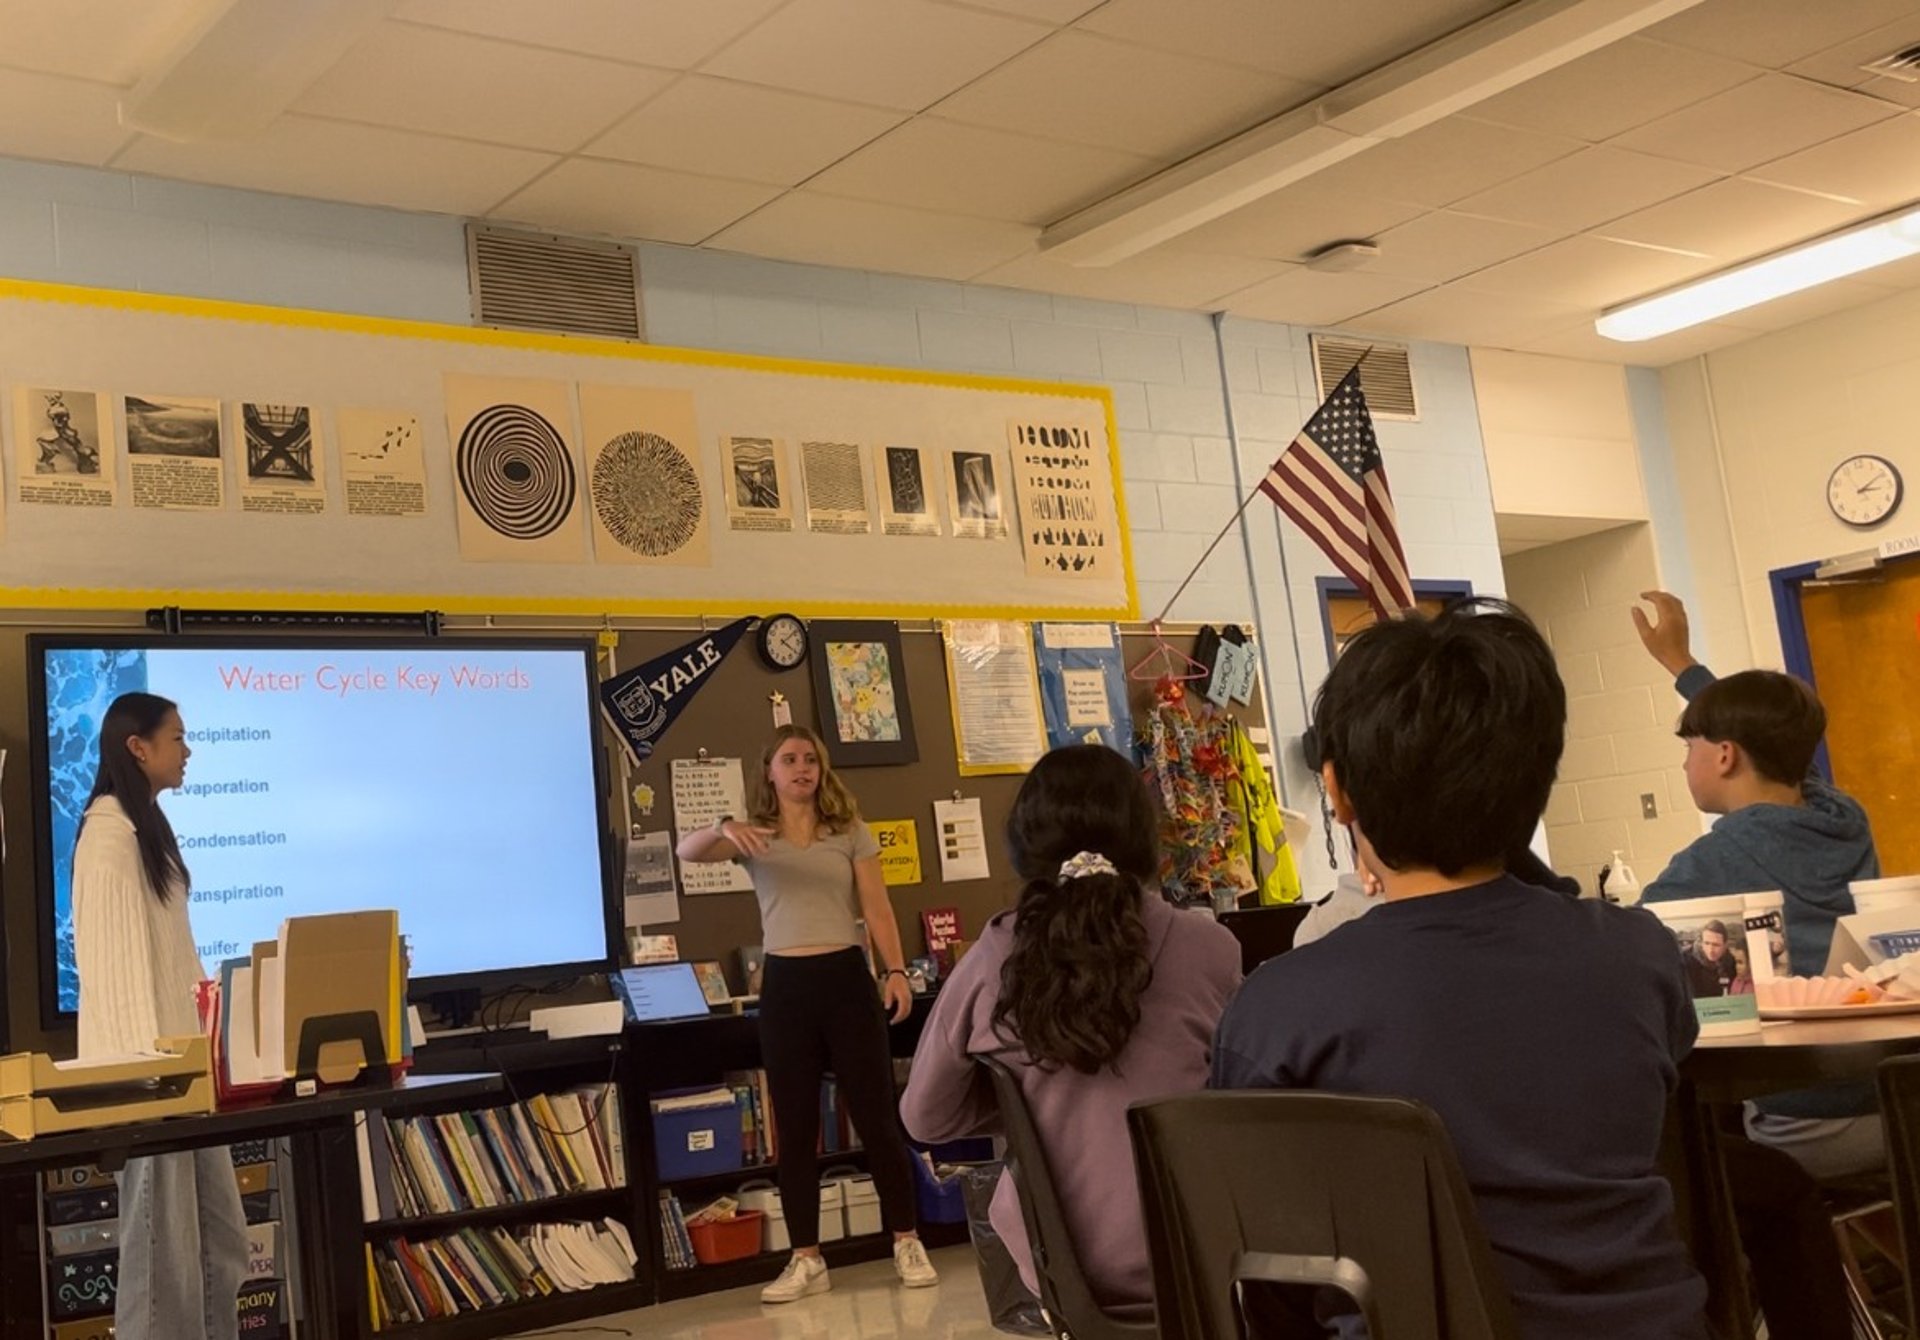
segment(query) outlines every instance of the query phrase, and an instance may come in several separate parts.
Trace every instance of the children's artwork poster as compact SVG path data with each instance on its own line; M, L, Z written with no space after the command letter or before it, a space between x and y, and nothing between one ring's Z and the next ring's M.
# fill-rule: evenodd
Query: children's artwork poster
M882 641L835 641L827 645L828 693L833 703L836 744L894 742L903 739L889 645Z
M1008 533L1003 491L1003 476L994 452L975 449L954 449L946 452L950 510L955 537L971 539L1002 539Z
M875 452L875 470L883 533L890 536L939 536L941 529L934 489L930 481L931 454L918 446L885 445Z
M672 802L677 841L693 831L711 827L722 818L745 818L746 812L744 773L739 758L673 759L670 768ZM715 862L681 862L680 875L682 890L689 896L707 894L752 891L753 885L746 869L734 860Z
M586 446L594 555L599 563L659 566L711 566L707 496L699 465L700 450L694 396L685 390L582 384L579 388L582 429Z
M116 471L112 437L101 417L106 403L92 391L38 387L18 387L15 393L16 427L14 432L16 496L21 504L79 507L112 507L116 500Z
M842 535L869 534L874 527L867 495L863 448L857 442L805 441L800 444L801 468L805 488L808 529L816 533Z
M1078 744L1103 744L1132 759L1133 726L1119 632L1116 624L1047 624L1036 628L1035 653L1049 749Z
M879 858L884 881L888 886L920 884L923 879L916 822L911 819L867 821L879 849Z
M922 910L922 917L926 952L939 966L942 978L953 966L952 945L962 938L959 909L951 907Z
M245 454L239 485L243 512L291 515L314 515L324 512L327 502L325 477L314 411L310 406L280 403L243 402L239 408L240 438Z
M1029 576L1096 578L1109 576L1119 565L1114 485L1104 432L1086 426L1016 420L1008 424L1020 530Z
M132 502L135 507L170 510L211 511L224 507L220 401L216 399L161 395L127 395L124 399L125 438Z
M674 875L672 834L667 831L644 832L635 829L626 843L623 875L624 925L628 927L644 927L678 922L680 918L679 899Z
M447 372L443 380L455 478L455 504L461 556L467 561L581 563L589 557L582 520L580 471L572 431L572 389L566 382L527 378L499 378Z
M354 516L414 518L426 516L426 470L423 438L419 418L410 411L369 407L344 407L335 412L334 423L347 514Z
M785 443L776 437L728 436L722 442L722 489L730 529L739 532L791 532L794 524L793 482L789 472Z

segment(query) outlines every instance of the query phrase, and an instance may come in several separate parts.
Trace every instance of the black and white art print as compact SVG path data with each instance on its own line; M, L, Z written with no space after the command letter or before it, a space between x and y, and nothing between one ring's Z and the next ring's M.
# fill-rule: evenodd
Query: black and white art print
M865 485L864 451L860 443L806 440L800 444L801 464L805 487L808 529L816 533L846 535L871 533L873 522Z
M127 395L123 405L131 494L135 507L174 510L219 510L224 504L222 456L221 409L218 399L156 395Z
M324 511L326 503L325 479L318 450L312 408L301 405L243 402L240 407L241 435L246 455L241 485L241 509L246 512L312 515Z
M949 496L954 535L961 538L978 539L1002 539L1008 534L1002 494L1002 476L994 453L975 449L954 449L947 452Z
M602 563L702 566L712 563L706 498L697 457L699 440L692 393L677 390L583 384L580 389L583 428L593 453L589 479L592 501L595 558Z
M98 394L86 390L23 386L15 390L15 430L14 435L16 498L24 504L110 508L116 500L116 472L111 436L102 432L101 416L106 404Z
M741 532L790 532L793 528L794 499L785 443L776 437L728 436L722 440L722 485L730 530Z
M573 420L570 388L563 382L447 374L444 378L455 481L456 513L462 558L471 561L580 562L587 556L579 503L580 477L570 431Z
M368 407L344 407L335 412L336 438L349 516L420 517L426 513L426 478L424 444L420 422L412 412Z
M942 533L937 504L936 463L932 453L918 446L885 445L875 451L875 477L883 533L890 536L937 536Z
M1028 575L1036 576L1103 579L1121 570L1112 468L1105 433L1087 425L1015 420L1009 422L1009 442L1016 488L1018 519Z

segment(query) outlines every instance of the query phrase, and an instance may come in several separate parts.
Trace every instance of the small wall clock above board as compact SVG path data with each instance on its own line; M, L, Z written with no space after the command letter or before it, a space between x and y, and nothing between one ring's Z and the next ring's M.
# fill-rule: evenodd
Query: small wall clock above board
M1903 480L1898 468L1884 457L1868 454L1858 454L1841 461L1829 477L1826 493L1828 505L1837 519L1856 528L1872 527L1888 519L1899 507L1903 498Z

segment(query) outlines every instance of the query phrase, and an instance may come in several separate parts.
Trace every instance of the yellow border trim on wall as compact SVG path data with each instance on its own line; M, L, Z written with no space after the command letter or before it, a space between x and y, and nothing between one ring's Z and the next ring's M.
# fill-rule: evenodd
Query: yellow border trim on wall
M141 293L18 279L0 279L0 299L66 304L202 319L257 323L371 336L881 383L919 385L1091 400L1103 406L1126 591L1126 606L1036 607L840 602L792 605L792 612L809 617L980 618L1026 619L1139 618L1139 604L1114 403L1110 388L1088 384L874 366L655 345L599 337L517 331L169 295ZM21 608L120 609L135 605L173 605L225 609L240 608L394 610L434 609L458 613L655 615L758 613L744 602L622 601L521 597L49 589L0 587L0 600Z

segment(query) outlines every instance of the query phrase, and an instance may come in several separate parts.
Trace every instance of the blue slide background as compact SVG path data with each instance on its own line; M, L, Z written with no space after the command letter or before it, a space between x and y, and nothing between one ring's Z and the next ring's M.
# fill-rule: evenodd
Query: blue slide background
M578 650L449 648L397 651L367 648L60 650L47 653L49 743L60 1004L70 1010L78 1001L71 947L71 860L74 836L94 772L100 715L118 693L143 688L178 701L193 750L184 788L162 798L192 875L191 915L197 944L209 966L274 936L287 916L370 907L396 907L416 978L598 960L607 954L589 687ZM523 687L456 686L455 667L506 677L518 670ZM269 676L277 688L242 687L235 672Z

